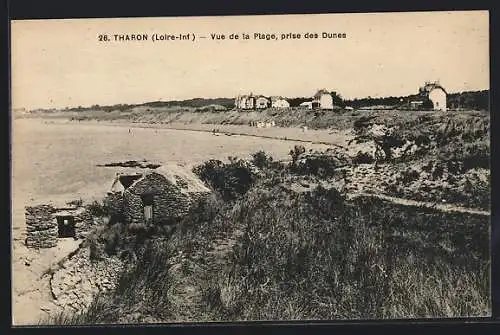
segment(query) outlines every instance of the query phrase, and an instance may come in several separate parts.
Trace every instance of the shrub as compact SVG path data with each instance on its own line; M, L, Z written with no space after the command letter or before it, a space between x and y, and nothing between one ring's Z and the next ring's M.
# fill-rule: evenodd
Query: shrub
M433 180L437 180L443 177L445 170L445 165L440 162L439 162L435 164L431 174Z
M253 154L252 155L252 161L255 166L262 169L270 167L273 161L272 156L267 156L265 152L263 151L259 151Z
M407 170L402 172L401 175L401 180L404 185L410 184L410 183L419 179L420 175L421 174L417 171L413 169L409 169Z
M337 171L337 168L343 166L343 163L333 156L323 154L319 155L313 155L307 156L304 160L296 162L295 165L292 165L292 171L299 174L306 175L312 175L316 176L320 178L329 178L335 176Z
M292 160L292 165L295 165L300 156L306 152L305 147L301 145L295 145L293 149L291 151L290 149L289 155L291 156Z
M355 136L349 143L356 143L373 142L377 148L377 151L381 150L384 154L376 158L376 160L391 160L393 157L393 149L400 148L406 143L406 140L401 132L399 132L397 128L393 128L385 129L383 133L375 133L371 130L375 124L373 122L373 117L361 116L354 124L353 131Z
M122 271L118 279L117 285L113 292L96 295L88 310L71 314L63 312L50 319L41 321L42 324L63 325L73 325L128 322L137 323L148 317L160 319L167 319L171 314L172 303L170 299L171 295L171 288L176 284L169 272L169 260L175 254L175 250L163 240L157 240L148 242L138 250L139 258Z
M216 191L226 200L233 200L239 197L245 193L255 181L255 175L251 170L247 162L243 160L230 157L230 162L226 164L218 160L211 160L201 165L194 168L193 171L196 174Z

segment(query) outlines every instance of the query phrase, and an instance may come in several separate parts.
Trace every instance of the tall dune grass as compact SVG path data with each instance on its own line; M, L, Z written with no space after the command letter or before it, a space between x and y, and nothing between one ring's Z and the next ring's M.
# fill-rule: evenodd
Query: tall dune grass
M60 315L52 323L144 322L151 320L169 321L177 313L173 288L180 278L171 276L170 265L180 251L195 264L184 275L194 280L201 293L201 303L194 305L194 321L206 320L221 321L256 320L308 320L487 316L490 312L490 277L489 218L473 214L447 213L427 208L403 206L368 197L347 200L337 190L318 187L309 192L297 193L282 185L282 170L272 171L270 161L262 154L253 158L262 166L271 169L240 190L237 197L223 197L224 191L198 201L171 236L152 236L137 248L137 261L133 261L121 276L116 289L101 303L98 299L88 312L72 316ZM234 246L220 259L209 257L206 251L236 231L241 231ZM224 164L217 164L213 176L225 175ZM233 188L233 184L220 183L216 186ZM229 172L234 168L234 161L228 164ZM118 234L121 240L126 242L128 237Z

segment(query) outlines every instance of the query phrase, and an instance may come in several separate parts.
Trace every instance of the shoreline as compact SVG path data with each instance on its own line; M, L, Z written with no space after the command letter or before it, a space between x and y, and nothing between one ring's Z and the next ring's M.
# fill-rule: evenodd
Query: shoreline
M351 137L351 129L344 130L328 129L309 129L305 130L300 127L278 127L260 128L243 125L225 124L223 125L193 122L193 123L172 122L168 123L123 121L119 120L107 121L88 120L76 121L63 118L52 118L36 117L34 118L24 118L15 120L36 120L43 123L62 125L76 125L99 126L119 127L135 129L146 129L169 130L209 133L214 133L215 136L223 135L230 136L240 136L301 143L334 146L342 149L346 149L347 139Z

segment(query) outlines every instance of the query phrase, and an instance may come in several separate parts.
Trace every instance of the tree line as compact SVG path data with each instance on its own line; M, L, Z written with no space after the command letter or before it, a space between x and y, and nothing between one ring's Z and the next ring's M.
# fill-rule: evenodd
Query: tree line
M186 100L158 101L141 104L118 104L111 106L105 106L93 105L90 107L84 107L80 106L72 108L65 108L66 111L83 111L97 109L106 111L119 110L124 110L139 106L143 106L155 108L162 107L182 107L201 108L210 105L220 105L230 109L234 107L234 98L194 98ZM410 99L416 97L416 95L402 96L378 97L370 97L350 99L344 99L341 94L335 91L329 92L332 97L334 106L343 107L349 106L355 109L377 105L390 106L404 109L408 107ZM489 110L489 90L484 90L480 91L471 91L447 94L447 104L449 109L484 110ZM304 102L311 101L313 97L292 97L286 99L289 103L291 107L298 107Z

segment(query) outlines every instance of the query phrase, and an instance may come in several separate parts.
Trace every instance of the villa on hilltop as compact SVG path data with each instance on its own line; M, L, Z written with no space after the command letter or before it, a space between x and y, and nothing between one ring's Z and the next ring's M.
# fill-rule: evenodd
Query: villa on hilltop
M249 95L245 95L237 96L235 99L235 108L240 109L246 110L250 109L254 109L256 105L256 98L251 92Z
M262 95L254 95L251 93L247 95L240 95L235 98L235 108L243 110L266 109L270 107L275 108L287 108L290 106L288 102L281 97L271 97L270 99Z
M289 108L290 106L289 102L282 97L276 96L272 97L271 98L271 107L274 108Z
M410 99L409 104L412 109L429 109L437 111L447 111L447 93L445 89L440 85L439 81L431 82L427 81L425 85L419 88L418 94Z
M313 97L312 104L312 108L315 109L332 110L333 108L333 99L331 94L325 89L321 89L317 91L317 92Z

